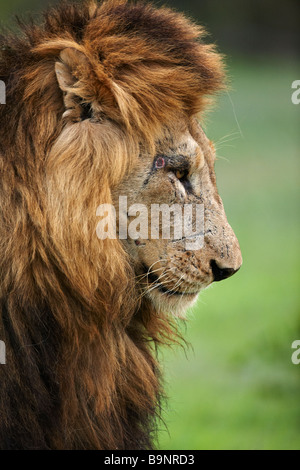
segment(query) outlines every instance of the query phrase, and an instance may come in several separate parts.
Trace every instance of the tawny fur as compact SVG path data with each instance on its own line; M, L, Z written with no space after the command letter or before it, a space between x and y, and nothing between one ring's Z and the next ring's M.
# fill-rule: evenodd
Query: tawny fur
M143 147L153 150L158 129L184 115L188 118L202 111L207 95L215 93L224 85L221 60L212 47L202 43L203 30L170 9L157 9L145 4L131 4L121 0L113 0L102 3L66 4L47 11L41 27L32 23L21 26L22 34L18 36L7 34L0 39L0 79L6 83L7 92L6 105L0 106L0 339L6 343L7 364L0 367L0 449L151 449L161 391L158 366L153 351L156 345L172 338L173 330L169 320L158 314L148 300L139 300L134 271L129 258L119 240L99 240L96 235L96 209L99 204L111 201L111 192L131 169ZM82 103L92 106L95 120L80 120ZM64 82L59 84L57 74L62 73Z

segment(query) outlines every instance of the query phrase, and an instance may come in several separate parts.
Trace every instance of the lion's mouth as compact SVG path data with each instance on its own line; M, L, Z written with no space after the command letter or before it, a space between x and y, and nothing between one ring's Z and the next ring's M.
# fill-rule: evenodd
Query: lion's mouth
M199 290L193 292L187 291L181 291L177 289L176 290L170 289L164 286L157 276L152 272L150 270L146 265L143 265L144 274L146 275L148 279L151 283L151 288L154 288L162 293L167 295L168 296L193 296L198 295L199 291Z

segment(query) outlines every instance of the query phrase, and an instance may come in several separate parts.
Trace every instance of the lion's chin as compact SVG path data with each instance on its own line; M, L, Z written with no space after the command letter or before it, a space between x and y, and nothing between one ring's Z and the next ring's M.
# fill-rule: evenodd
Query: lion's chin
M200 291L191 293L185 293L174 295L159 291L158 289L153 289L148 295L150 299L156 310L165 314L171 314L179 318L185 318L187 310L195 304L197 300Z

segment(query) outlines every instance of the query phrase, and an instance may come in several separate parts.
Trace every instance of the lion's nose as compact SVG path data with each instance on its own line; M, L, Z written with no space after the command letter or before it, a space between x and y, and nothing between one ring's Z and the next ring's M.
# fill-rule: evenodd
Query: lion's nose
M220 281L226 279L236 273L240 268L236 269L230 268L220 268L215 260L211 260L210 265L212 270L213 276L215 282Z

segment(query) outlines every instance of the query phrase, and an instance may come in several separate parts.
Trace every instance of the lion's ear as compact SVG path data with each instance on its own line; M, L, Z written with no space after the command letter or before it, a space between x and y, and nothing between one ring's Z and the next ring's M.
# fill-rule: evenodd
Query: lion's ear
M68 117L75 122L86 120L91 118L95 121L99 121L103 120L104 116L108 116L112 119L119 118L121 114L128 127L131 126L130 121L131 115L138 111L138 106L135 100L118 84L112 81L102 66L98 64L92 63L93 59L89 59L84 52L74 47L66 47L61 51L59 56L60 60L55 63L55 71L58 84L60 88L64 93L64 97L65 111L62 117Z
M89 73L91 66L87 58L84 53L74 48L69 47L63 50L60 54L60 61L55 63L55 72L60 89L64 92L64 98L65 110L64 117L69 116L74 122L81 121L92 118L93 114L91 103L91 97L88 96L84 85L83 86L84 77Z
M63 50L60 54L61 62L56 62L55 67L56 76L60 87L63 91L69 91L79 79L78 74L80 74L80 70L85 70L89 66L89 62L87 58L84 53L74 48L69 47Z

